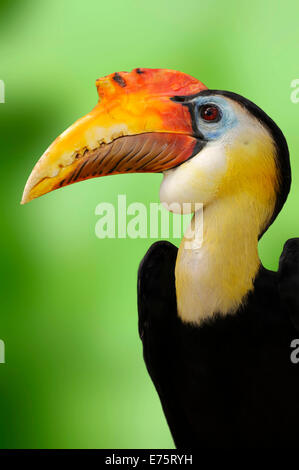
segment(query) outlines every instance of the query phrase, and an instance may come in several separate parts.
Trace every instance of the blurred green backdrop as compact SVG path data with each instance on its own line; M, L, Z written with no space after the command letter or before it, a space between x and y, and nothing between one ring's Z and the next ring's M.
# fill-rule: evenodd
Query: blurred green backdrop
M291 80L299 78L298 61L299 33L298 25L299 5L297 1L253 1L151 0L146 1L52 0L0 0L0 78L6 83L6 104L0 104L1 164L1 297L0 338L6 342L6 364L0 364L0 448L76 447L87 448L165 448L173 445L156 393L146 372L137 331L136 290L136 273L139 262L153 240L98 240L95 235L95 207L100 201L116 202L118 194L126 194L128 203L157 201L161 175L130 175L91 180L53 193L26 206L19 205L24 184L36 160L55 137L76 119L90 110L97 102L95 79L108 73L140 67L158 67L178 69L197 77L211 88L227 89L244 95L260 105L282 128L288 141L292 158L293 178L292 191L284 210L260 244L261 259L268 268L275 268L284 242L289 237L299 235L298 209L299 193L299 132L299 105L291 102Z

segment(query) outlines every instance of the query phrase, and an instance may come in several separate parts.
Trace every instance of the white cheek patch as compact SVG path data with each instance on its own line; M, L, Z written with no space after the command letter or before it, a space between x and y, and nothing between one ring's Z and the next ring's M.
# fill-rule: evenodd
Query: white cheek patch
M187 169L187 165L191 165L195 171L201 171L207 174L212 176L220 172L223 173L226 169L226 157L223 142L221 138L221 141L213 142L209 143L205 148L189 161L185 165Z
M174 169L164 172L164 178L161 185L160 192L160 200L167 203L176 202L180 204L188 202L191 203L205 203L209 202L217 190L218 186L223 175L225 174L227 166L225 148L222 141L212 142L208 143L205 148L191 159Z

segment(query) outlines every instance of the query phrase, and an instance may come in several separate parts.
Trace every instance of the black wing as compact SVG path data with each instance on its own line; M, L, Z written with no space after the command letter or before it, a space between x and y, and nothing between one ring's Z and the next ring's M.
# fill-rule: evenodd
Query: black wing
M231 316L218 316L198 327L183 323L177 316L174 272L177 250L173 245L163 242L153 244L140 265L138 290L139 302L139 331L143 342L144 358L150 375L158 392L176 446L182 448L234 448L273 446L275 441L289 447L296 438L293 416L298 417L298 372L290 360L290 340L296 336L294 325L299 329L299 238L287 241L282 254L278 274L263 269L255 283L255 291L249 296L247 305Z
M141 262L138 274L138 301L139 323L139 333L143 343L144 359L149 373L159 395L166 418L176 445L180 447L180 443L185 442L188 434L188 428L183 410L181 406L181 399L179 395L178 384L180 380L180 368L177 356L178 337L181 323L177 315L175 284L175 265L177 254L177 248L169 242L161 241L152 245Z
M299 238L293 238L288 240L285 244L280 258L278 274L279 284L279 290L283 308L289 316L294 326L299 330Z

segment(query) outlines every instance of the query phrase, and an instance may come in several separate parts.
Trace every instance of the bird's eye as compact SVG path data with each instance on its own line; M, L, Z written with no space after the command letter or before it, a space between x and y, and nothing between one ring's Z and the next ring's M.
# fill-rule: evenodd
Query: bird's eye
M200 115L203 120L211 122L215 122L219 121L221 117L221 113L219 108L216 106L212 104L205 104L207 105L203 105L200 109Z

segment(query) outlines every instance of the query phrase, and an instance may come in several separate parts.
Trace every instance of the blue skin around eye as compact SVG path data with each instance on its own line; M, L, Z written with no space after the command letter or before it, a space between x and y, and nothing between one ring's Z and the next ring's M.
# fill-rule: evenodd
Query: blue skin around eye
M205 140L214 140L219 138L223 135L229 130L236 126L238 120L234 110L228 101L224 98L220 96L214 96L210 96L198 97L194 99L197 107L197 120L196 120L198 128L204 136ZM203 120L200 116L200 107L207 104L216 105L220 109L221 115L221 119L217 122L207 121Z

